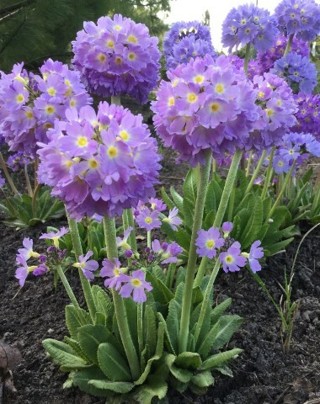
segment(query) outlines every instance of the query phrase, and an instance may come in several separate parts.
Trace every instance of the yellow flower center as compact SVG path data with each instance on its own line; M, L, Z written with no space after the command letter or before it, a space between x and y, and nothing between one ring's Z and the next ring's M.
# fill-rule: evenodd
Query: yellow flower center
M123 61L121 57L119 56L118 55L115 59L115 63L118 65L121 65Z
M136 36L132 34L130 34L127 39L127 41L131 43L136 44L138 43L138 40Z
M153 220L152 219L151 217L147 217L144 219L145 223L150 224L151 224Z
M74 98L70 100L69 104L71 107L75 107L77 103L77 102Z
M263 91L259 91L258 93L258 97L260 98L264 98L265 94Z
M66 79L65 78L64 82L67 87L71 87L71 83L70 80Z
M221 110L221 105L217 102L213 102L210 104L210 108L211 112L215 113Z
M128 59L131 61L137 60L136 59L137 57L135 53L134 52L130 52L128 55Z
M219 94L223 94L225 90L224 85L221 83L217 83L215 87L215 92Z
M203 83L205 78L204 77L203 75L196 75L193 80L194 82L198 84L202 84Z
M92 158L93 159L89 159L88 162L88 166L92 169L96 169L99 165L99 164L97 160Z
M172 96L168 98L168 104L167 102L168 106L172 106L175 105L175 98Z
M120 31L122 28L123 27L118 24L114 26L114 28L116 31Z
M213 249L215 245L215 241L212 239L208 239L210 240L207 240L205 244L208 249Z
M267 108L266 111L266 113L268 117L272 117L274 114L274 110L270 108Z
M50 87L47 89L47 93L51 96L55 96L56 94L56 89L54 87Z
M129 133L125 130L121 130L119 134L120 138L125 141L127 141L130 137Z
M88 139L84 136L79 136L77 139L77 140L76 144L80 147L86 147L88 144Z
M113 49L115 44L114 45L114 41L110 39L109 38L106 42L106 47L109 48Z
M116 157L117 157L118 153L118 149L114 146L110 146L107 151L108 156L112 159Z
M141 287L142 283L140 279L136 278L133 278L131 281L132 286L137 287Z
M51 115L55 113L55 107L52 105L47 105L45 108L45 112L49 115Z
M234 262L234 260L233 256L229 255L228 254L225 258L226 263L228 263L229 264Z
M101 53L100 52L97 56L97 60L101 63L104 63L105 62L107 58L105 54Z
M25 111L25 115L27 119L33 119L34 116L32 111Z
M25 99L24 95L20 93L16 96L16 102L19 104L23 103Z
M195 103L197 101L198 97L195 93L188 93L187 96L187 101L190 103Z

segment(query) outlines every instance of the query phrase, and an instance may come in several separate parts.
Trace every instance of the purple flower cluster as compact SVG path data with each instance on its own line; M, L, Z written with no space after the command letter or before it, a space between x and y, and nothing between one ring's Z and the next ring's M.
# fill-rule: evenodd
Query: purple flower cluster
M212 45L209 27L196 21L190 22L178 22L172 25L171 29L165 34L163 45L167 69L174 69L177 65L188 63L191 59L198 56L201 57L208 55L215 57L216 53Z
M187 65L180 65L175 69L168 72L169 82L162 81L157 94L157 100L153 102L151 107L154 112L154 123L158 133L166 146L177 150L182 160L186 160L191 164L203 163L207 149L212 151L215 157L219 157L225 152L233 153L237 147L240 147L249 136L250 131L256 128L256 122L259 117L259 107L255 104L256 92L251 84L247 79L243 70L232 64L232 57L220 56L215 60L210 57L192 59Z
M168 223L175 232L182 221L178 215L178 209L174 207L174 208L170 210L167 216L162 213L167 208L163 201L159 199L155 198L149 198L148 204L141 201L139 203L134 211L134 215L136 222L140 228L150 231L161 227L162 222Z
M295 115L297 119L297 125L291 129L296 132L301 132L310 133L314 135L316 139L320 141L320 94L312 95L299 94L295 97L298 107L298 109Z
M75 66L81 73L91 92L104 97L109 96L129 95L143 103L147 101L149 92L155 87L159 76L160 62L160 53L157 47L159 40L155 37L150 37L148 29L144 24L138 24L128 18L118 15L114 15L113 19L109 17L100 17L97 22L84 22L84 29L78 32L76 40L71 43L74 54L73 62Z
M285 80L272 73L266 73L262 76L255 76L253 80L257 93L257 103L260 107L261 115L259 124L261 129L253 132L250 137L249 141L246 142L248 149L261 150L269 147L278 145L281 141L283 133L287 132L289 128L296 124L296 119L294 115L297 109L292 91Z
M277 19L279 28L286 36L295 35L305 41L313 41L320 31L320 5L313 0L282 0L275 10L275 15Z
M265 51L273 45L275 38L279 32L276 26L276 21L267 10L260 8L252 4L247 4L231 9L222 25L222 43L225 47L229 47L230 52L234 46L252 44L257 51Z
M147 299L146 291L148 292L152 290L151 284L145 280L145 273L143 270L139 270L133 271L129 276L127 273L127 268L122 268L119 260L117 259L112 260L104 259L102 265L103 265L100 274L102 277L106 278L104 282L105 287L111 288L116 290L123 298L127 298L132 297L133 300L138 303L144 303Z
M304 57L295 53L291 52L286 55L275 62L272 71L280 76L285 78L291 87L294 93L303 92L301 93L311 94L317 83L317 70L315 64L312 63L308 57Z
M27 156L35 157L37 148L37 141L46 142L47 140L46 133L48 128L52 127L55 119L64 119L66 109L72 107L79 108L92 102L91 99L80 81L80 74L69 69L67 65L48 59L40 69L41 75L28 74L23 68L23 64L18 64L14 66L12 72L8 74L1 73L0 86L0 130L11 151L22 152Z
M56 121L54 128L47 132L50 140L47 144L41 144L38 153L41 159L38 174L40 182L52 187L52 195L57 197L64 201L71 216L76 219L80 219L87 215L91 217L96 214L114 216L121 213L123 209L135 207L139 200L145 200L153 195L160 167L156 141L151 136L147 126L143 124L141 115L136 116L124 107L103 102L99 104L97 113L89 106L81 108L79 113L74 109L68 110L66 114L67 121Z
M206 257L212 259L218 257L222 265L224 272L233 272L238 271L247 264L248 264L252 271L255 272L262 270L259 261L264 255L260 240L255 241L251 246L249 253L241 252L241 247L240 243L229 238L229 235L233 228L233 224L230 222L226 222L222 224L221 229L223 233L223 237L221 234L220 229L213 227L207 230L199 230L197 239L196 240L197 254L201 257Z
M320 157L320 142L315 139L315 137L308 133L294 133L290 132L283 136L282 140L281 145L276 151L273 161L273 165L274 171L278 174L283 173L287 173L290 169L293 164L295 164L295 170L311 155L316 157Z
M268 72L273 66L276 61L284 56L285 49L287 44L288 40L284 35L280 35L275 42L275 44L265 52L258 52L256 60L260 67L260 73ZM308 57L310 52L308 42L299 39L294 37L291 44L291 51L304 57Z

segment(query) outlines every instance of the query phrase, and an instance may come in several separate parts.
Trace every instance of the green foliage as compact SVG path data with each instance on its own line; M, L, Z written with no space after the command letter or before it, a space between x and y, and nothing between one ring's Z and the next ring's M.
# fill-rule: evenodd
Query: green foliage
M44 223L50 220L61 218L65 215L65 211L63 203L50 195L50 191L48 187L42 186L37 193L32 196L25 194L21 194L13 196L8 196L3 199L0 204L0 212L2 212L5 218L4 223L9 226L20 228L32 227L40 223Z
M75 39L77 32L83 28L83 21L95 21L101 16L119 13L131 18L137 22L146 23L153 35L159 35L167 29L161 18L157 15L159 11L168 12L170 8L168 0L139 1L93 0L19 0L14 4L9 0L2 0L0 11L0 70L9 71L14 63L24 61L28 68L34 69L40 66L44 60L50 57L67 63L71 58L70 42Z

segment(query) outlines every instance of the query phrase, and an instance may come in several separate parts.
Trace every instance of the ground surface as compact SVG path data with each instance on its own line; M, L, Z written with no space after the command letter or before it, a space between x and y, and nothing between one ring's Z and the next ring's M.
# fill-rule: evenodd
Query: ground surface
M169 395L169 403L260 404L320 404L320 270L320 231L318 227L303 243L298 257L293 285L293 299L299 299L300 304L295 323L291 351L287 354L283 353L279 335L280 321L274 308L247 272L236 274L221 274L218 279L215 293L218 300L228 296L233 298L232 312L241 315L245 322L228 347L238 346L245 352L231 365L235 378L217 377L215 386L203 397L195 397L190 394L180 395L173 393ZM3 404L103 404L101 400L89 397L74 389L63 390L62 385L66 377L46 356L41 344L42 340L49 337L60 339L66 334L64 323L64 308L68 300L61 286L54 291L51 275L41 278L28 280L22 291L14 298L19 288L14 275L16 250L20 248L23 237L28 236L35 239L45 230L45 226L26 230L15 231L0 223L0 295L1 299L0 320L0 338L9 344L14 344L20 348L23 359L14 372L14 381L18 393L14 396L6 394ZM289 247L286 252L268 259L261 275L278 302L281 294L278 283L283 281L283 271L290 268L300 238ZM173 183L180 180L179 173L164 169L163 180ZM70 277L77 294L79 291L76 274ZM302 230L306 231L308 227L304 226Z

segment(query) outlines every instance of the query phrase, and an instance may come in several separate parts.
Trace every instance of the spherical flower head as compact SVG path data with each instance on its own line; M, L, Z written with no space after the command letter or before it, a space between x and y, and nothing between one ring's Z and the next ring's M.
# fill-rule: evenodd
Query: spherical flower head
M136 23L129 18L116 14L113 18L107 17L98 18L97 23L91 22L84 22L83 29L77 33L76 40L72 42L72 48L74 53L73 64L80 72L92 93L102 97L128 95L143 103L147 101L149 92L156 86L159 76L160 62L160 53L158 49L158 38L150 36L148 29L144 24Z
M271 71L286 79L292 89L294 93L303 92L301 93L311 94L317 83L317 70L315 64L311 62L308 57L304 57L293 52L291 52L286 55L275 62L273 69Z
M191 58L199 57L203 57L206 55L217 56L212 45L209 27L196 21L192 21L190 22L178 22L172 25L171 29L165 34L163 46L167 69L173 69L180 64L185 64L189 62Z
M276 61L284 56L284 53L289 39L282 34L280 34L277 38L274 44L266 51L262 52L258 52L257 57L257 62L261 68L260 73L262 74L269 71L273 66ZM298 38L293 37L291 45L291 51L305 57L308 57L310 52L309 43Z
M181 160L186 160L192 165L204 162L206 153L209 149L217 158L227 152L233 153L237 147L242 147L243 139L247 138L250 131L255 128L259 113L259 109L255 103L256 95L252 85L247 79L242 68L237 68L232 62L232 57L220 56L214 61L211 57L197 58L184 65L180 65L175 69L168 72L169 82L162 80L157 95L157 100L151 104L154 115L154 123L159 135L167 147L171 147L177 151Z
M310 133L314 135L316 139L320 141L320 94L312 95L308 95L299 93L295 98L298 107L297 111L295 115L297 119L297 123L292 129L293 131L298 132Z
M36 157L37 142L47 142L46 132L48 128L52 127L55 119L60 119L65 117L65 109L72 107L79 108L92 102L91 98L86 91L84 86L80 81L80 76L79 72L71 71L67 65L49 59L40 67L40 74L29 74L23 69L23 65L15 65L12 72L7 75L1 73L0 86L0 128L4 138L11 151L17 151L29 156Z
M272 17L270 15L269 11L258 7L252 4L246 4L232 9L228 14L222 26L222 44L227 47L228 46L231 52L233 47L240 45L252 44L257 51L265 51L274 43L275 39L279 32L276 26L276 20Z
M246 142L247 149L251 149L259 151L270 147L280 145L283 134L291 127L296 124L296 120L295 115L297 108L292 91L284 79L272 73L266 73L262 76L255 76L253 81L257 94L256 102L260 109L260 130L254 131Z
M312 41L319 34L320 28L320 5L313 0L282 0L275 10L274 14L277 20L279 29L287 36L291 35L295 35L305 41Z
M145 280L145 272L141 270L137 270L132 272L131 276L125 275L124 276L126 279L119 292L119 293L123 298L127 298L132 297L133 301L137 303L144 303L147 299L146 291L149 292L153 289L150 283Z
M219 229L212 226L209 230L199 230L198 233L197 240L196 238L197 254L201 257L206 257L211 259L215 257L219 249L225 244L225 240L221 236Z
M73 266L80 269L88 280L91 281L94 279L94 272L98 269L99 265L97 261L88 259L93 255L93 251L89 251L84 255L80 255L79 257L79 261L73 264Z
M124 107L103 102L98 105L98 114L89 106L81 108L79 113L73 109L66 112L66 121L56 122L54 128L49 131L50 140L49 144L40 144L39 156L40 162L38 173L40 181L52 187L52 195L57 197L64 201L71 216L76 219L80 219L85 216L106 215L113 217L122 213L123 209L135 207L139 200L146 200L154 195L154 186L157 182L160 167L156 141L152 138L147 126L143 124L141 115L136 116Z
M240 268L245 266L247 261L246 258L241 255L241 246L239 242L234 242L228 249L227 251L220 254L219 258L222 264L224 273L225 272L235 272L240 270Z

